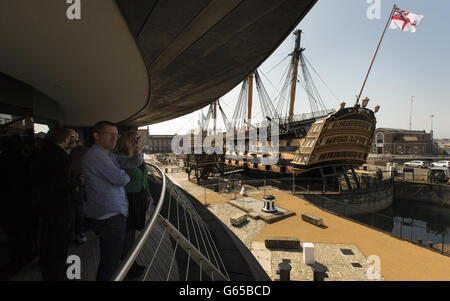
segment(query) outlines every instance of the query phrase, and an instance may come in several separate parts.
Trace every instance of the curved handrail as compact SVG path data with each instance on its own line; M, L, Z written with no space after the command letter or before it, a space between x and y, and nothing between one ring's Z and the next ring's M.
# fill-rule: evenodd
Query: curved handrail
M153 164L147 163L146 164L155 168L162 176L162 188L160 197L156 208L150 220L139 239L136 246L131 253L127 254L126 258L122 262L112 279L114 281L122 281L125 277L138 256L153 228L156 223L157 219L162 208L166 192L166 177L162 170L157 166Z

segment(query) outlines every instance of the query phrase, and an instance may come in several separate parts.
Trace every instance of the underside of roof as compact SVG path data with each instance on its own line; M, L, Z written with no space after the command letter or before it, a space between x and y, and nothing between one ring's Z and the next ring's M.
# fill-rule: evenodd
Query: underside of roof
M99 120L109 120L130 126L142 126L175 118L195 111L218 99L233 88L264 61L288 35L309 11L317 0L197 0L193 1L177 0L109 0L81 1L81 20L69 20L66 15L71 6L64 1L44 0L37 1L15 0L0 2L0 72L28 85L49 99L45 102L34 102L42 106L55 106L51 109L35 108L35 112L45 112L43 117L57 119L63 124L74 126L89 126Z

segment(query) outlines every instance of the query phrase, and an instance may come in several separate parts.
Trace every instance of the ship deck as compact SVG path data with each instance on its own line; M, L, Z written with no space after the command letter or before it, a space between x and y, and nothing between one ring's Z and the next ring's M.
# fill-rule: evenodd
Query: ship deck
M266 249L264 245L265 237L294 237L299 239L301 243L310 242L315 244L316 260L327 267L329 276L328 280L365 280L367 268L366 259L372 255L380 257L382 279L389 281L450 281L450 258L409 242L401 240L391 235L338 216L317 207L299 197L277 189L266 190L266 194L273 194L276 198L276 205L296 213L296 215L271 224L267 224L260 220L251 220L241 228L236 228L230 225L230 217L240 210L227 203L232 195L222 195L189 182L185 173L175 173L168 175L172 180L195 197L201 202L209 204L208 208L242 240L258 260L272 279L278 279L276 272L277 266L281 259L290 259L293 269L291 275L291 280L311 280L311 272L302 261L302 250L294 251ZM302 213L307 213L323 219L325 227L320 228L305 222L301 218ZM343 248L351 249L355 255L347 258L338 251ZM264 191L252 191L251 198L262 200ZM356 271L351 265L352 262L360 263L363 268Z

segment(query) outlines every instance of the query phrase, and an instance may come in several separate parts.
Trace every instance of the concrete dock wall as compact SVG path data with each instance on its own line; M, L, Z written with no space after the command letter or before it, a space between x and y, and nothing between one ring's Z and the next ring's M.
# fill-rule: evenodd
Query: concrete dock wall
M394 196L393 186L384 190L380 190L376 192L364 193L343 193L339 194L333 193L315 194L317 195L307 194L303 194L302 197L307 200L314 203L323 208L344 216L352 216L372 212L378 212L391 206L393 202Z
M424 183L405 182L401 181L396 181L395 184L394 195L395 199L402 200L406 200L422 202L442 206L450 207L450 185L440 185Z

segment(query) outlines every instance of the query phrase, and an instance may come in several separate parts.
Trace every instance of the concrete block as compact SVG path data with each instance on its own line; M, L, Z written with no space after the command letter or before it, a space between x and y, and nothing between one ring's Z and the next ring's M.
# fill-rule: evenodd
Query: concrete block
M256 220L260 218L260 217L259 213L253 211L249 213L248 212L248 217L253 219Z
M230 219L231 224L234 226L239 226L243 224L243 223L247 221L247 214L239 214L232 216Z
M322 226L323 224L323 219L321 218L319 218L309 214L302 214L302 220L303 220L309 223L313 224L317 226Z
M314 254L314 244L312 243L303 243L303 260L306 265L311 265L315 263Z
M266 248L270 248L289 249L300 249L300 240L294 237L267 237L265 240L265 244Z

